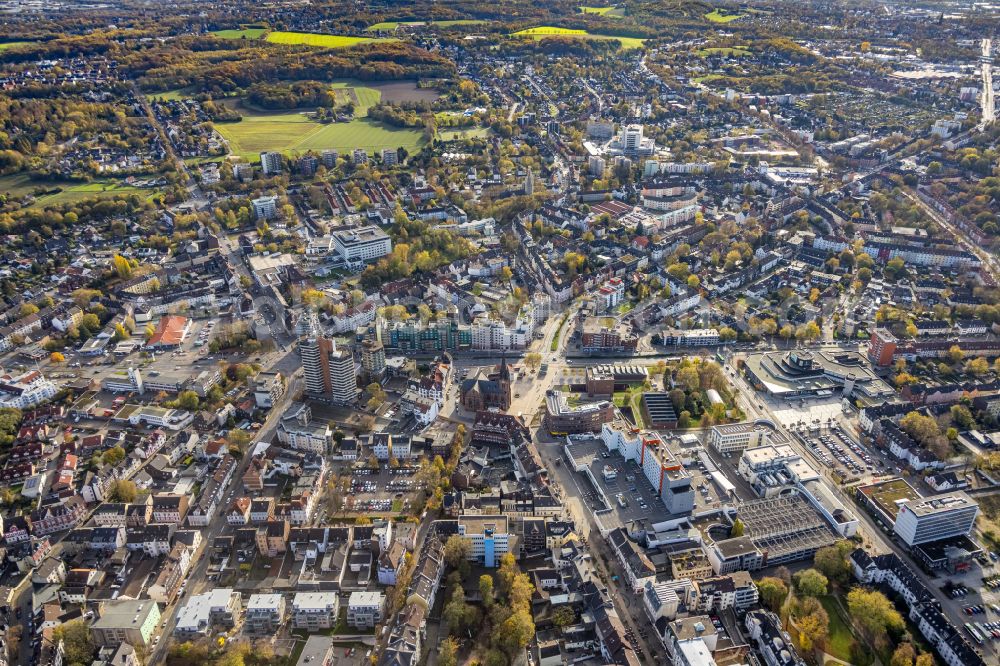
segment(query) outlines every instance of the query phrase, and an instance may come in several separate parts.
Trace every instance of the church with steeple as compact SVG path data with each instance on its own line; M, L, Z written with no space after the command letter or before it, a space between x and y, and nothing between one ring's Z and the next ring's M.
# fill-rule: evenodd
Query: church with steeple
M476 375L463 381L460 388L460 402L467 410L474 411L497 409L504 411L508 410L511 404L511 371L506 359L502 356L501 363L490 372L484 376L483 371L479 370Z

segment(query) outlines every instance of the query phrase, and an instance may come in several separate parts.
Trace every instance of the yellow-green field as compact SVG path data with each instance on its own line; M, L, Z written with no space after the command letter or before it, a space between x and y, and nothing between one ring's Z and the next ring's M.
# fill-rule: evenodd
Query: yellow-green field
M532 37L535 41L551 37L567 37L583 39L612 40L618 40L621 44L622 48L626 50L643 47L645 40L640 38L622 37L593 33L580 29L572 29L548 26L540 26L519 31L511 34L517 37Z
M623 10L612 6L599 7L585 6L579 6L580 13L593 14L615 18L620 18L624 16Z
M87 198L100 197L138 193L148 199L161 192L159 190L133 187L115 179L100 179L85 183L66 181L34 181L24 174L0 177L0 193L19 198L40 190L53 190L60 187L61 191L36 197L30 208L39 208L49 205L56 205L76 202Z
M727 23L742 17L742 14L724 14L720 12L718 8L716 8L710 13L704 15L705 19L711 22L718 23Z
M30 41L13 41L11 42L0 43L0 51L4 51L9 49L28 46L34 43Z
M381 100L381 92L376 89L347 82L332 83L339 97L356 99L356 116L351 122L325 124L315 121L301 112L251 110L241 107L242 121L216 123L215 127L228 142L231 152L252 161L258 160L260 152L272 150L289 153L329 149L347 152L361 147L370 153L383 148L403 147L412 152L423 143L422 131L417 129L395 128L365 118L368 108Z
M259 39L268 31L264 28L248 28L246 29L234 29L214 31L212 34L219 38L228 39L243 39L252 40Z
M161 92L149 93L145 95L147 99L151 101L155 100L170 101L175 101L192 97L193 95L189 89L183 88Z
M700 49L696 51L696 54L701 57L707 57L713 55L720 55L732 57L745 57L751 55L752 52L742 47L736 46L738 47L712 47Z
M267 34L266 41L273 43L291 45L305 45L323 48L344 48L363 43L378 41L389 41L374 38L299 32L275 31Z
M458 20L416 21L387 21L374 24L368 27L366 31L392 31L402 26L423 26L428 25L447 28L448 27L474 25L478 25L488 23L484 20L462 19Z

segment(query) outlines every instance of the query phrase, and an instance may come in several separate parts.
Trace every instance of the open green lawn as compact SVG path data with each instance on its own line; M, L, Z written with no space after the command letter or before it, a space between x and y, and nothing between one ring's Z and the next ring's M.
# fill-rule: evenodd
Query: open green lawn
M751 51L740 47L710 47L697 50L696 55L703 57L707 57L713 55L721 55L733 57L744 57L752 55Z
M26 46L33 44L35 42L27 41L12 41L8 42L0 43L0 51L4 51L9 49Z
M725 14L720 12L718 8L716 8L710 13L704 15L705 19L711 22L718 23L727 23L742 17L742 14Z
M301 112L253 110L241 107L242 121L233 123L216 123L216 128L229 143L232 152L252 161L258 160L260 152L270 150L285 152L332 149L344 153L360 147L370 153L385 148L404 147L412 153L423 144L422 130L395 128L365 118L367 109L381 100L380 90L362 85L352 79L330 83L339 96L356 99L356 117L348 123L318 123ZM488 131L480 127L466 130L468 136L477 136ZM456 138L462 133L445 130L441 133L443 138Z
M478 25L488 23L484 20L464 19L458 20L418 21L387 21L374 24L368 27L366 31L391 31L396 29L401 26L416 26L429 25L441 27L447 27L473 25Z
M187 88L181 88L162 92L148 93L145 95L148 100L153 100L174 101L189 98L193 96L191 90Z
M380 100L380 91L363 86L353 86L347 82L336 82L333 87L346 92L351 88L357 99L356 118L350 122L325 124L314 121L303 113L291 111L252 111L242 108L243 120L239 122L219 122L215 127L229 143L232 152L252 161L258 159L260 152L270 150L285 152L332 149L345 153L359 147L371 152L385 148L403 147L412 152L423 143L421 130L392 128L364 117L368 108Z
M513 33L513 36L524 37L533 37L536 41L549 37L569 37L585 39L618 40L621 44L623 49L631 49L643 47L645 39L626 37L620 37L589 32L581 29L571 29L548 26L539 26L541 27L530 28Z
M22 197L38 190L53 190L61 187L60 192L38 196L30 207L39 208L49 205L57 205L74 202L93 197L108 197L121 194L139 193L149 198L159 193L160 190L133 187L115 179L100 179L85 183L67 181L61 182L33 181L23 174L0 177L0 192L15 197Z
M212 34L223 39L244 39L251 40L260 39L268 30L264 28L249 28L245 29L234 29L214 31Z
M623 10L612 6L599 7L587 6L579 6L578 8L581 13L590 14L594 14L616 18L620 18L624 16Z
M819 598L829 617L829 637L826 644L826 652L839 659L850 662L851 658L851 645L854 639L851 629L842 616L836 601L832 596L828 595Z
M313 33L275 31L267 34L266 41L279 44L297 45L301 44L321 48L343 48L374 41L388 41L386 40L377 40L373 38Z
M723 75L712 73L694 78L691 82L698 83L703 83L724 78L726 78Z
M445 141L466 138L487 138L490 134L490 129L485 127L468 127L466 128L451 128L441 129L437 132L440 139Z

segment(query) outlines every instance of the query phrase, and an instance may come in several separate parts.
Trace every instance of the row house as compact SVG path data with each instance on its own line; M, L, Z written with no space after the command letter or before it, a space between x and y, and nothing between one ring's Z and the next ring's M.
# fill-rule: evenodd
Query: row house
M100 527L126 526L127 522L127 516L128 504L124 503L104 503L97 507L94 511L92 515L93 524Z
M46 456L46 448L43 442L28 442L13 446L9 451L8 460L16 463L30 461L37 461Z
M127 530L127 549L135 551L141 551L151 557L157 557L168 554L171 550L173 537L177 526L171 523L154 523L141 528L135 528Z
M289 523L285 520L271 520L257 528L256 535L256 544L259 552L263 555L273 558L286 552L287 543L289 534Z
M247 497L239 497L234 500L226 514L227 524L235 526L245 526L251 521L251 499Z
M82 497L75 495L68 498L60 504L39 509L32 514L33 535L46 535L75 527L82 519L86 512L86 505Z
M855 578L861 583L869 585L886 585L894 590L908 607L908 618L916 626L923 636L937 651L942 660L949 666L985 666L985 661L956 626L951 623L943 613L939 602L921 581L914 571L894 553L872 556L862 549L856 549L850 556L851 568Z
M14 483L25 479L32 476L36 473L36 467L33 461L27 461L18 463L8 463L0 472L0 481L7 483Z
M31 538L32 528L31 517L22 515L9 517L4 520L2 524L5 544L9 547L27 541Z
M161 567L154 583L148 588L147 593L150 599L159 603L170 604L175 598L191 565L191 551L181 543L177 543L171 550Z
M187 516L189 505L189 497L185 495L178 495L161 493L153 496L152 510L154 523L171 523L177 525L181 524Z
M63 604L78 605L85 605L96 587L100 585L105 576L104 572L96 569L86 568L73 568L68 571L62 587L59 592L59 599Z

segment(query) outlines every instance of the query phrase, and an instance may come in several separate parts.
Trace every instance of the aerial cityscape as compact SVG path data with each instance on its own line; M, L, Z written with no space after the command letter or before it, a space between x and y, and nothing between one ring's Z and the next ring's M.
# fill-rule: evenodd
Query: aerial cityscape
M593 7L560 0L0 0L0 666L1000 666L1000 130L992 78L1000 44L1000 5L986 0L629 0Z

